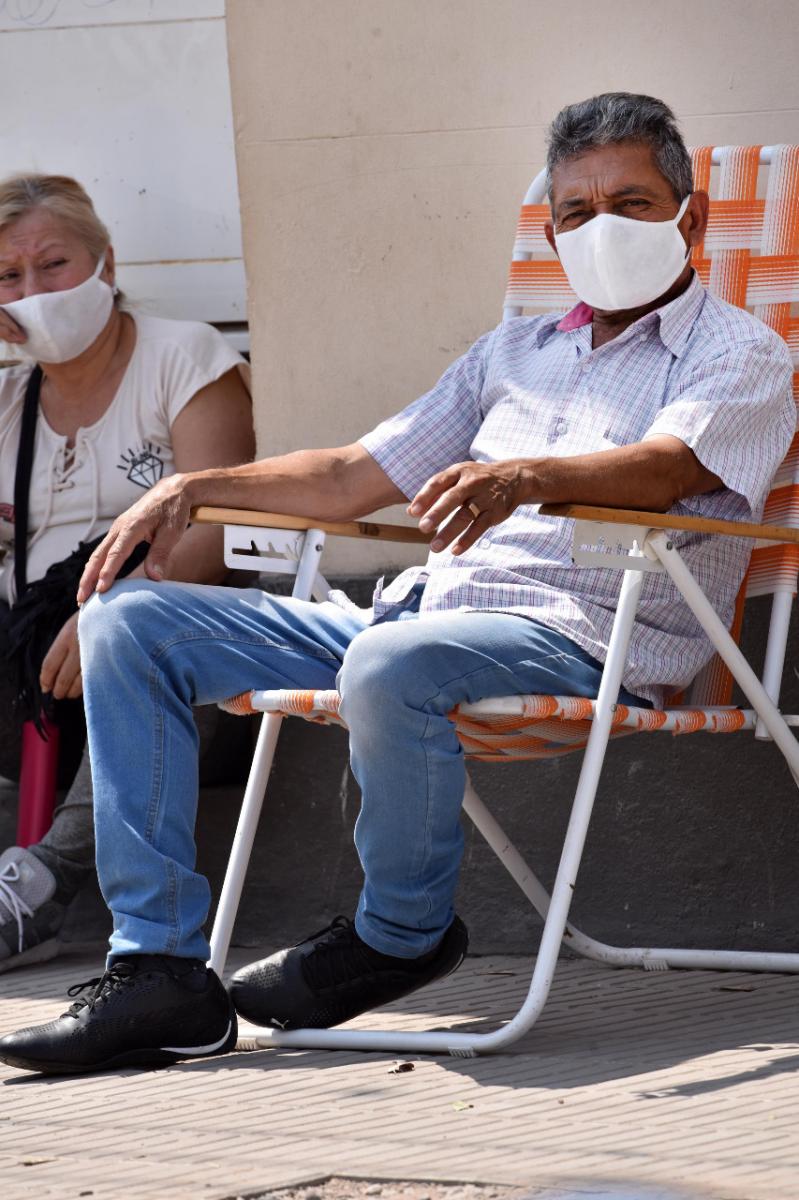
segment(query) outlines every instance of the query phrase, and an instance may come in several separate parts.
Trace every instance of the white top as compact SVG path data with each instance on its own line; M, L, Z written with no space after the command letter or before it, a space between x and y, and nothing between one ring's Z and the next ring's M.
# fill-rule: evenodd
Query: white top
M40 410L38 415L30 493L27 576L30 583L43 576L51 564L67 557L82 542L97 537L159 479L175 472L171 433L173 421L197 392L238 365L247 383L247 364L216 329L204 323L164 319L131 312L136 326L136 342L128 367L110 406L94 425L78 429L74 447L67 448L67 436L55 433ZM14 482L25 388L32 368L28 364L0 369L0 554L0 597L12 604L14 597Z

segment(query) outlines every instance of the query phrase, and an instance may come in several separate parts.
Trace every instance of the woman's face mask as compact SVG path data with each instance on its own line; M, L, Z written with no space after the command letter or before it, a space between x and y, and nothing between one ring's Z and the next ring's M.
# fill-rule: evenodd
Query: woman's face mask
M571 286L579 299L594 309L611 312L631 309L650 303L665 293L683 271L691 252L677 226L687 207L690 196L684 199L676 216L671 220L652 222L602 213L590 219L576 229L555 235L558 255Z
M28 337L24 343L14 345L14 355L24 360L43 363L61 363L75 358L85 351L100 334L108 321L113 305L113 289L99 277L105 263L104 255L91 277L77 286L64 290L38 293L1 306L21 327Z

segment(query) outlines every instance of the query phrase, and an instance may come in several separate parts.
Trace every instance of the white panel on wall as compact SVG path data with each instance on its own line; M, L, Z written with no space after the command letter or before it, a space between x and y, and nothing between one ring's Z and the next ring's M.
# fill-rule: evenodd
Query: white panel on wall
M0 0L0 31L48 27L52 28L177 20L218 18L224 16L224 0Z
M241 258L211 262L187 262L170 264L169 269L160 264L124 265L118 270L118 281L127 301L153 315L216 322L246 322L246 313L242 298L245 290L244 266Z
M149 310L216 321L246 320L245 294L228 73L223 0L0 0L0 57L7 108L15 117L0 128L0 174L29 170L72 175L86 187L111 232L120 268L120 282L135 301L140 281Z

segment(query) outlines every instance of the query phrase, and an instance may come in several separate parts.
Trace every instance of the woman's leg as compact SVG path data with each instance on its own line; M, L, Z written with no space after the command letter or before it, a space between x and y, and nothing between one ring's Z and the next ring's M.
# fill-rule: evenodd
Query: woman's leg
M89 873L94 864L93 802L91 772L88 748L84 747L79 767L63 802L55 811L53 823L37 845L30 848L53 870L62 870L66 874L71 871Z
M61 822L64 846L55 843L39 854L39 846L26 850L18 846L10 846L0 854L0 973L27 963L40 962L55 955L58 949L56 938L68 904L92 869L94 850L90 789L87 808L78 816ZM16 706L18 684L16 667L9 653L0 653L0 774L15 782L19 781L22 744L22 722ZM85 728L79 703L67 702L56 707L60 731L59 784L65 786L71 782L85 741ZM5 643L4 632L9 613L8 605L0 605L0 651ZM70 796L83 795L88 774L87 762L83 780L70 790Z

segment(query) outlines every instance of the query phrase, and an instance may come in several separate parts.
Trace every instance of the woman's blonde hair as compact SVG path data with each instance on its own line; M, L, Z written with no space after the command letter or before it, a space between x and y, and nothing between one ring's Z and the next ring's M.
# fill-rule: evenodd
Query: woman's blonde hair
M77 181L69 177L58 175L30 174L10 177L0 182L0 232L33 209L45 208L63 221L81 240L95 260L99 259L111 242L108 230L96 213L90 197Z

